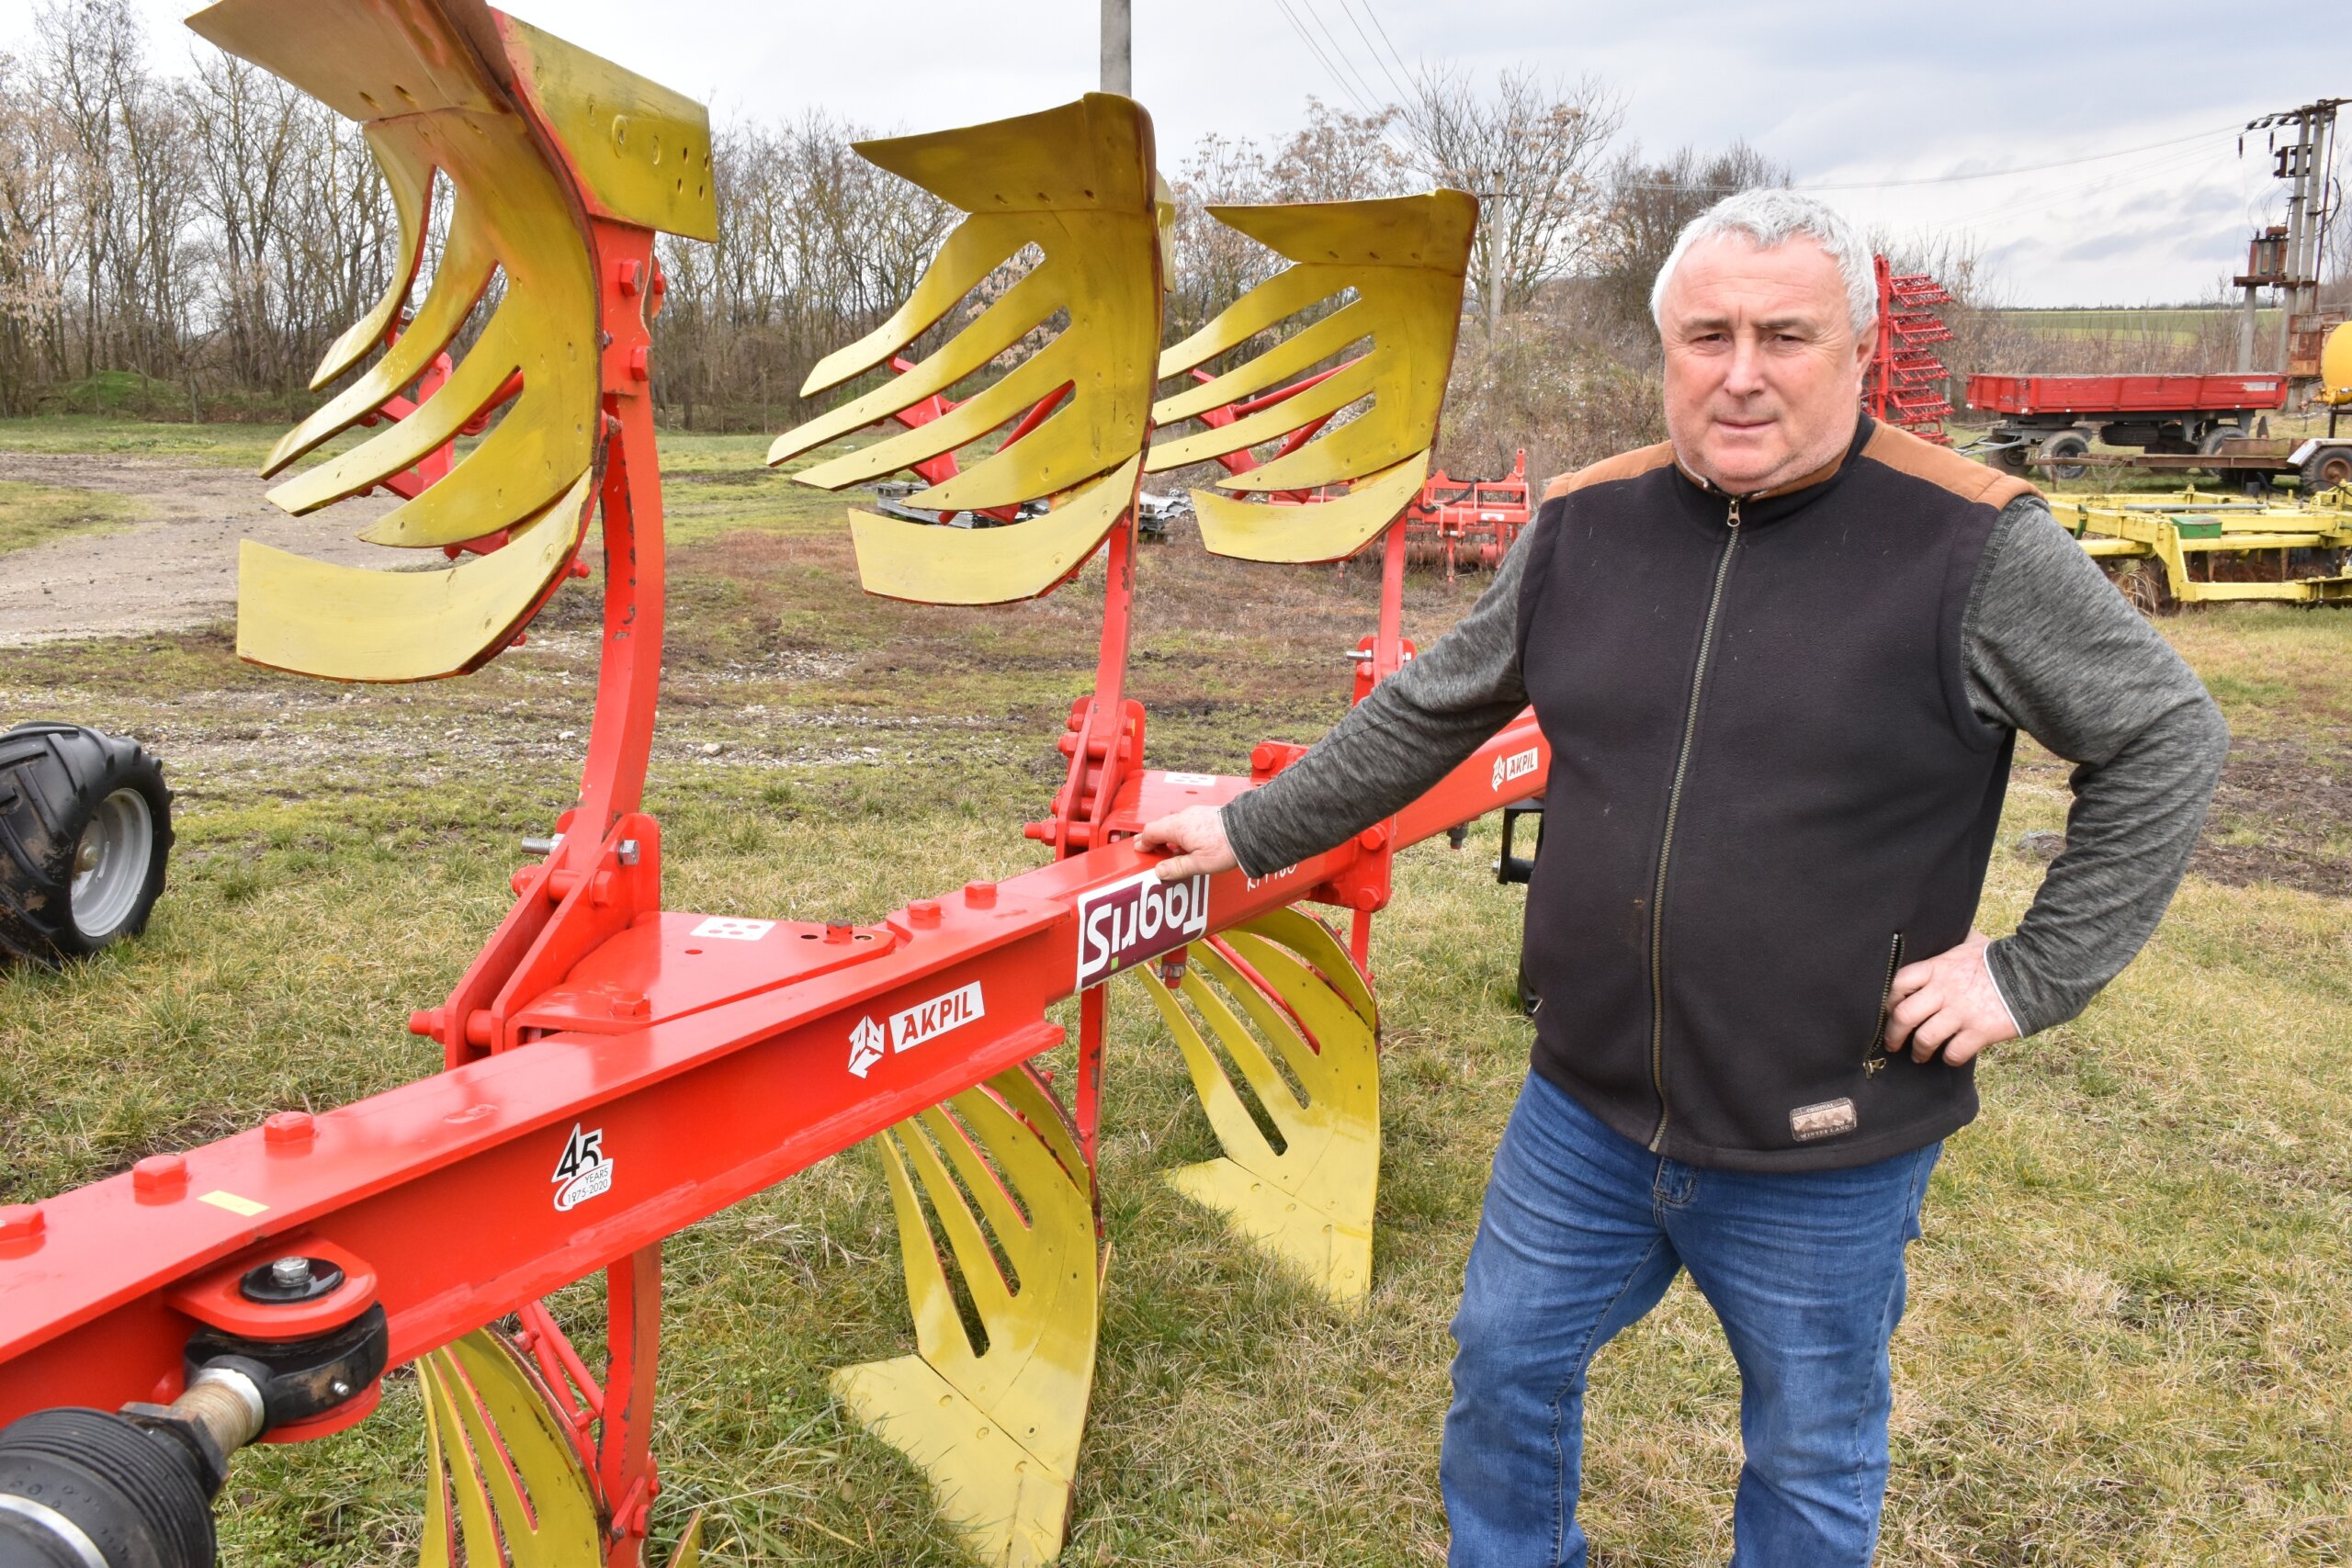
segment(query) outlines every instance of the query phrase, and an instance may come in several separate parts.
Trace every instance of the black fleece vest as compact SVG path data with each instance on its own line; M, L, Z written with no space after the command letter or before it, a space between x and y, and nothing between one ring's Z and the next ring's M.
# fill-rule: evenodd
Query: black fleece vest
M1971 930L2006 787L2014 733L1977 719L1965 698L1961 623L1998 510L2028 486L1867 419L1836 470L1799 489L1738 501L1688 478L1664 446L1630 454L1556 482L1538 513L1518 617L1523 680L1553 751L1544 840L1528 900L1525 956L1540 998L1533 1068L1631 1139L1694 1166L1798 1170L1858 1165L1918 1147L1965 1124L1977 1110L1973 1069L1886 1055L1879 1042L1893 969L1959 944Z

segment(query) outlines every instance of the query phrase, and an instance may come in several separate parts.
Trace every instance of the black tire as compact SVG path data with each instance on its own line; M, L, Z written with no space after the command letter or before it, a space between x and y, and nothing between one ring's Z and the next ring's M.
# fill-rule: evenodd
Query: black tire
M2306 496L2352 483L2352 445L2335 445L2323 447L2307 458L2298 470L2301 491Z
M2197 449L2199 455L2208 457L2217 457L2226 443L2241 434L2240 431L2233 425L2218 425L2208 431L2198 443ZM2226 467L2208 464L2200 471L2211 477L2223 479L2232 471Z
M2069 431L2052 435L2041 443L2038 455L2044 460L2044 471L2052 478L2062 480L2082 479L2088 470L2086 465L2067 463L2056 460L2085 456L2089 453L2089 443L2079 434Z
M1516 992L1516 1003L1522 1016L1532 1019L1540 1008L1540 998L1527 967L1523 950L1519 966Z
M157 761L132 740L63 723L35 722L0 733L0 956L50 965L91 953L143 930L165 881L171 842L170 795Z
M2029 473L2030 466L2028 461L2028 448L2023 443L1993 450L1988 455L1988 463L2001 470L2015 476L2023 477Z

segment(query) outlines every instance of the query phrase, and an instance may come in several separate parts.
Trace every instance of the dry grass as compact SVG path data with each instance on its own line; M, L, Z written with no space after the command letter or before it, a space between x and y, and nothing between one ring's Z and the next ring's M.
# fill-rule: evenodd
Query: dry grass
M1904 1329L1885 1562L1912 1565L2352 1562L2352 905L2278 881L2198 874L2143 960L2075 1023L1995 1054L1983 1077L1987 1111L1937 1172ZM575 591L528 643L472 681L353 696L237 666L220 635L0 651L0 711L54 710L141 733L167 757L185 805L173 887L148 939L63 975L0 977L0 1201L38 1195L298 1104L333 1104L430 1069L399 1021L446 988L503 905L515 834L542 828L570 794L593 676L593 593ZM1174 1052L1136 995L1118 997L1105 1108L1104 1204L1114 1255L1069 1562L1419 1565L1442 1556L1434 1467L1453 1307L1493 1143L1525 1066L1526 1028L1509 1009L1520 899L1490 880L1495 832L1483 823L1465 851L1412 850L1377 944L1386 1122L1374 1296L1361 1314L1334 1313L1157 1179L1214 1148ZM762 487L693 480L673 487L678 608L650 801L664 821L672 906L727 913L867 918L907 896L1035 863L1014 824L1053 789L1052 729L1086 678L1094 611L1083 582L1043 605L990 615L893 607L844 592L845 553L829 519ZM658 1534L710 1507L717 1562L908 1564L958 1562L915 1473L831 1405L826 1371L908 1344L888 1206L876 1163L853 1151L672 1241ZM1153 702L1156 762L1233 769L1261 735L1306 738L1336 713L1371 574L1239 572L1183 544L1148 553L1136 678ZM1721 1562L1736 1468L1736 1376L1703 1303L1686 1285L1603 1356L1592 1406L1588 1522L1611 1568ZM2324 830L2275 807L2278 778L2254 774L2213 834L2344 862L2346 823L2326 820L2352 732L2352 618L2252 609L2181 617L2165 627ZM390 1562L414 1548L419 1435L412 1385L396 1377L381 1416L342 1438L242 1458L225 1519L232 1563ZM2064 819L2064 767L2036 753L2022 763L1985 903L1988 930L2013 923L2041 869L2006 845ZM1415 580L1414 629L1432 635L1476 590ZM719 472L753 448L673 443L674 467Z
M140 508L121 497L95 490L0 480L0 556L72 536L110 532L123 528L139 518Z

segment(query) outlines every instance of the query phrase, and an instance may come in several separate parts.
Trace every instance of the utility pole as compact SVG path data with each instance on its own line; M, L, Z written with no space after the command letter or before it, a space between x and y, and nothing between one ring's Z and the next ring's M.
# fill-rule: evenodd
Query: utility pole
M2251 305L2254 287L2267 282L2278 288L2282 310L2278 362L2287 374L2315 375L2320 333L2316 314L2324 231L2333 215L2327 178L2338 107L2350 99L2321 99L2306 106L2261 117L2248 124L2245 129L2289 132L2294 140L2272 148L2275 176L2290 185L2285 223L2257 236L2246 277L2240 279ZM2246 347L2247 331L2241 329L2241 361L2252 358Z
M1487 226L1487 256L1486 297L1487 333L1489 344L1497 340L1501 328L1504 291L1505 237L1503 217L1502 171L1495 170L1490 184L1495 188L1480 193L1483 204L1482 214Z
M1132 97L1132 0L1101 0L1101 92Z

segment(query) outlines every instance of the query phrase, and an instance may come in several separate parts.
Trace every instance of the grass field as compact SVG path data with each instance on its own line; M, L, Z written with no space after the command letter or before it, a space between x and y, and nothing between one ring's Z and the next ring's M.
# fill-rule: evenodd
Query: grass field
M1991 312L2003 322L2055 336L2128 337L2193 344L2219 326L2233 334L2242 313L2239 309L2224 307L2176 307L2172 308L2092 308L2006 309ZM2275 344L2279 326L2279 312L2275 307L2257 309L2257 342Z
M115 531L137 518L139 510L122 498L91 490L0 480L0 556L75 535Z
M2079 1021L1989 1055L1982 1121L1954 1140L1935 1178L1897 1356L1894 1465L1883 1561L1903 1564L2352 1563L2352 617L2256 608L2182 617L2165 626L2230 714L2238 747L2198 866L2149 952ZM401 1021L440 998L505 905L516 843L570 802L594 689L594 583L564 592L520 648L464 682L349 691L240 666L226 631L0 650L0 716L65 716L138 735L166 759L180 801L172 886L148 937L66 973L0 976L0 1201L31 1199L297 1106L323 1107L407 1080L438 1063ZM1524 1069L1529 1032L1510 1007L1520 896L1491 882L1492 821L1458 852L1438 840L1408 852L1376 944L1386 1121L1374 1295L1362 1313L1335 1312L1166 1188L1158 1173L1215 1152L1175 1052L1135 992L1116 995L1102 1159L1111 1274L1069 1563L1423 1565L1442 1560L1435 1472L1452 1313L1490 1152ZM718 914L868 919L907 897L1036 863L1016 824L1041 809L1060 774L1051 741L1091 666L1100 573L1042 603L988 612L917 609L859 596L835 506L757 468L760 437L685 437L665 443L673 540L671 646L648 805L663 820L669 906ZM657 1538L707 1506L718 1563L953 1564L960 1560L916 1472L830 1404L826 1371L910 1345L879 1164L855 1150L671 1242ZM1367 626L1374 577L1212 562L1189 537L1144 552L1136 672L1157 766L1235 771L1260 738L1309 739L1342 709L1346 650ZM1685 1285L1602 1356L1591 1406L1586 1519L1609 1568L1723 1562L1737 1462L1737 1377L1703 1302ZM416 1548L421 1435L413 1382L396 1373L379 1417L334 1439L241 1458L224 1516L230 1562L277 1568L402 1562ZM2065 766L2024 747L1981 924L2013 925L2042 868L2009 848L2022 831L2063 825ZM187 462L243 461L247 435L77 421L0 426L0 446L160 442ZM1425 641L1468 606L1479 584L1413 579L1408 625Z

